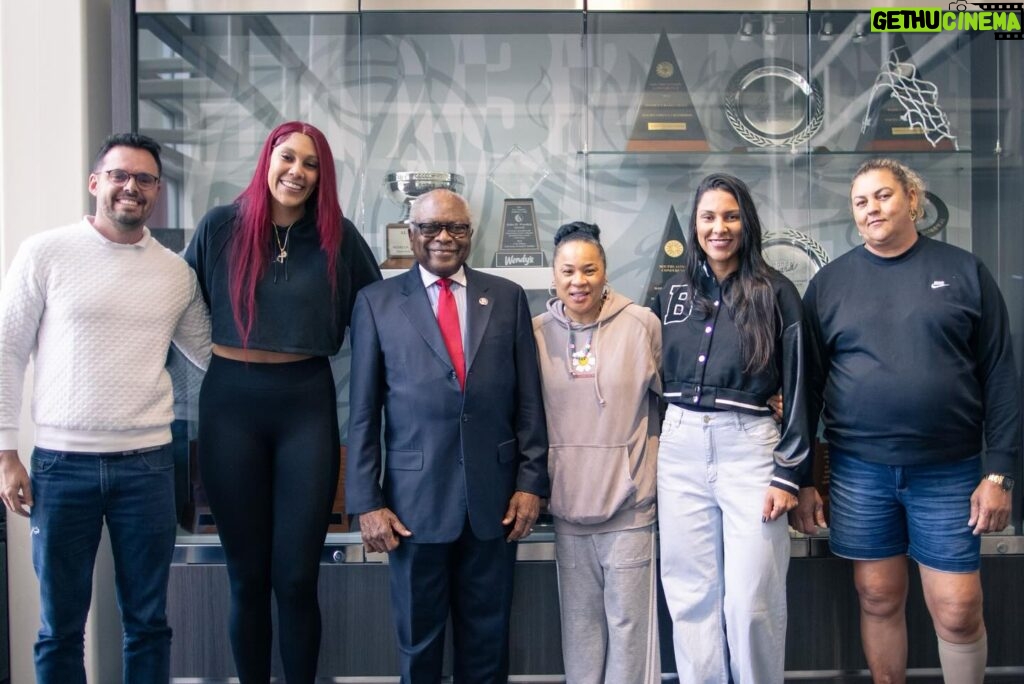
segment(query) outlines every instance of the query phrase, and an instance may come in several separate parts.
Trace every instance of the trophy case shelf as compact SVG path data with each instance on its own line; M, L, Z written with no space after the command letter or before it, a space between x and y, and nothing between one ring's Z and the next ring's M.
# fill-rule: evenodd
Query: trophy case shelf
M577 157L612 157L646 159L667 164L677 164L692 161L699 164L702 157L756 157L760 156L772 158L803 158L815 156L855 156L862 159L885 154L881 152L873 153L857 150L830 149L822 147L815 147L810 149L778 148L739 148L728 150L696 151L648 151L598 150L576 151ZM897 150L891 155L903 159L918 160L927 165L930 159L940 159L946 155L974 155L974 150L962 148L958 150Z
M552 283L552 273L549 267L505 268L492 268L482 267L475 270L513 280L521 285L525 290L546 291ZM404 273L406 269L382 269L382 273L385 278L395 277Z

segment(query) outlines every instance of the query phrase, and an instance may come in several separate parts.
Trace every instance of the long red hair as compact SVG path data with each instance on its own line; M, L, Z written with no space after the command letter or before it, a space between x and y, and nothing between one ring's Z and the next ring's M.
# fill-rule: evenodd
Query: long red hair
M271 257L271 206L272 198L267 179L272 151L294 132L306 135L313 141L319 162L319 175L317 184L306 203L307 210L315 210L320 246L327 259L327 274L333 295L337 292L337 263L341 242L342 212L337 194L334 158L325 136L319 129L305 122L293 121L278 125L267 137L262 147L253 176L248 186L235 200L239 208L237 216L237 234L231 254L229 273L229 295L235 323L244 347L248 347L248 342L255 320L255 298L256 284L264 274Z

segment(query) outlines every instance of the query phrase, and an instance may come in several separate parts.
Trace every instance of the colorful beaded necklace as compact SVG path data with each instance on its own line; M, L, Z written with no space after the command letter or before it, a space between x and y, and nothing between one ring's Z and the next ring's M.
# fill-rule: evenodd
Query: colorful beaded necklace
M593 331L590 331L590 335L587 340L582 349L577 350L574 338L574 333L570 333L570 337L568 345L568 352L571 362L571 368L570 372L573 377L586 376L594 375L596 367L596 354L592 353L591 346Z

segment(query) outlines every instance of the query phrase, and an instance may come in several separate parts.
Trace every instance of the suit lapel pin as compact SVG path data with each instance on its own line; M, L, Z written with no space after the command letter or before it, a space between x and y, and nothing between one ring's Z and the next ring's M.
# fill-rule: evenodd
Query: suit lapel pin
M482 306L486 306L490 303L487 297L481 297L478 299L478 303Z

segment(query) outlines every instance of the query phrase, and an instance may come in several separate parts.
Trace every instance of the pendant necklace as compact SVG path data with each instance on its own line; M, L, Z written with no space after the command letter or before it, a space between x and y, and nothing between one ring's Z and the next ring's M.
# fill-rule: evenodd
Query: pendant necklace
M288 256L288 252L287 249L290 237L290 231L297 221L295 221L285 229L285 236L282 242L280 234L281 227L273 224L275 240L279 253L274 259L277 263L283 264Z
M595 371L596 367L596 355L592 352L591 345L593 333L592 331L582 349L577 349L575 342L575 333L571 333L568 347L571 363L571 370L570 372L573 377L592 375Z

